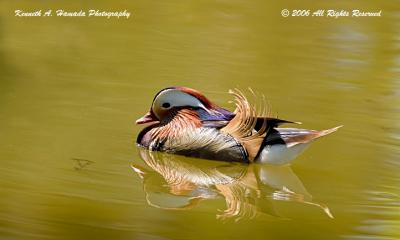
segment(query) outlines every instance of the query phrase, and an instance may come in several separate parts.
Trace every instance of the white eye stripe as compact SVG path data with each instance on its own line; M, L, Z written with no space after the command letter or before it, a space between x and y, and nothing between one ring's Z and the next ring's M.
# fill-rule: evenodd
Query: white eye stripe
M154 99L152 109L153 107L153 111L158 118L161 118L161 111L175 107L186 107L184 106L190 107L201 108L206 109L199 99L191 95L176 89L168 89L162 92Z

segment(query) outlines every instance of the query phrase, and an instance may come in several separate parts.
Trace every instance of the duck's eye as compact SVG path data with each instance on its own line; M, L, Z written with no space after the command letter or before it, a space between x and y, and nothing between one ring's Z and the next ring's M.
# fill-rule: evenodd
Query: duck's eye
M162 107L165 108L169 108L170 107L170 103L166 102L162 104Z

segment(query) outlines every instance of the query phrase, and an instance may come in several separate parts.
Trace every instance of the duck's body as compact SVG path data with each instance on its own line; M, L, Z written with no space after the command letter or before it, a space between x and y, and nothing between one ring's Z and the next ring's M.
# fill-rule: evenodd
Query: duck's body
M155 126L147 131L140 133L144 135L141 139L139 134L138 142L142 146L154 151L163 151L188 156L209 159L224 159L230 161L246 161L246 153L242 145L231 136L222 133L217 129L212 127L194 126L188 124L177 131L173 134L168 134L164 135L164 132L169 132L169 128L174 129L180 128L180 125L175 125L174 123L169 126ZM161 134L160 138L155 138L152 136L156 136Z
M141 131L137 139L139 145L154 151L161 151L193 157L228 161L249 162L257 162L277 164L285 164L294 158L314 140L337 130L337 128L319 131L291 128L277 128L280 124L293 122L265 116L265 110L262 116L257 115L255 107L250 106L246 98L239 92L234 92L237 103L235 114L212 103L203 95L195 90L183 87L166 88L159 92L154 99L150 112L136 122L139 124L155 122Z

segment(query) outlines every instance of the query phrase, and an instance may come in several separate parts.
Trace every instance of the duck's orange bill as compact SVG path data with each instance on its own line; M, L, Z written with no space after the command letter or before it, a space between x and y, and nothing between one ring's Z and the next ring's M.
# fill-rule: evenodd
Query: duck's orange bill
M147 113L142 117L136 120L136 124L142 124L152 122L158 121L157 117L156 117L151 111Z

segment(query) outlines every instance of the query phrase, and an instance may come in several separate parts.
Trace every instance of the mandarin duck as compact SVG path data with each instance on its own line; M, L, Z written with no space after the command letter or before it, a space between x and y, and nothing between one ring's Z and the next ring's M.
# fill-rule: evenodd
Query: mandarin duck
M237 89L228 91L235 97L236 110L232 112L215 104L198 91L187 87L169 87L160 91L155 95L149 112L135 122L138 124L150 124L141 131L137 138L137 144L141 147L154 151L160 151L192 157L226 161L245 162L255 162L275 164L287 164L298 155L311 143L315 140L336 131L340 126L321 131L295 128L280 128L279 126L286 123L301 124L297 122L293 122L273 117L266 106L264 96L260 103L252 105L241 91ZM249 91L255 96L255 92Z

